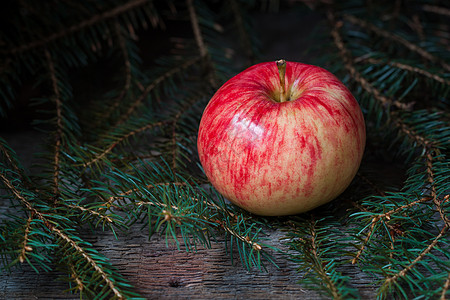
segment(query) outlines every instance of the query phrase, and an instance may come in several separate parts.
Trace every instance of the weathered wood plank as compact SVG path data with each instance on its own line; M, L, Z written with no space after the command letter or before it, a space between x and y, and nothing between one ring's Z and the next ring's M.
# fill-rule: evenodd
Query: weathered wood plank
M134 225L129 234L122 234L117 241L110 232L101 232L87 237L93 243L96 248L108 257L119 270L135 287L137 292L149 299L294 299L323 299L315 292L304 289L297 282L303 277L295 271L295 264L275 252L274 256L279 268L267 264L268 272L248 271L242 266L237 255L232 262L229 255L225 250L222 238L213 243L211 250L200 247L196 253L179 250L172 243L167 247L164 237L154 236L149 241L145 232L141 232L139 225ZM24 265L22 270L16 270L9 274L0 274L0 299L77 299L79 295L62 294L62 290L67 288L67 284L54 280L62 274L54 272L37 274L29 267ZM361 295L368 300L374 291L366 286L370 284L370 279L354 274L355 286L360 288ZM272 244L283 247L279 243L282 233L275 231L270 233ZM356 268L345 271L351 273L356 272Z
M314 294L303 290L300 285L294 283L301 278L295 271L291 263L284 259L278 260L280 267L268 266L268 272L248 271L241 265L237 256L232 263L221 242L213 243L211 250L200 247L196 253L179 250L172 244L167 247L165 241L162 237L156 236L149 241L146 235L140 232L138 226L134 226L131 234L122 236L117 240L109 233L102 233L88 238L100 251L110 258L112 262L135 287L138 292L150 299L220 298L251 298L255 299L276 298L282 299L296 298L307 294L310 299L316 298ZM61 291L68 287L63 283L54 281L60 274L54 272L37 274L29 267L24 265L22 270L16 270L9 274L1 274L0 279L0 296L4 299L56 298L69 299L78 297L71 295L62 295Z

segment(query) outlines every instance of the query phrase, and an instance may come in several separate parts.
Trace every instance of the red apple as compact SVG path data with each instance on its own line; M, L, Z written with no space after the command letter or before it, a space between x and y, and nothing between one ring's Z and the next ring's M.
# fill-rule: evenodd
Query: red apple
M359 167L365 147L365 125L361 110L357 102L347 88L331 73L319 67L295 62L280 61L261 63L249 68L227 81L214 95L205 109L201 121L198 136L198 149L200 161L208 178L212 184L222 195L233 203L252 213L269 216L297 214L317 207L334 199L346 189L354 177Z

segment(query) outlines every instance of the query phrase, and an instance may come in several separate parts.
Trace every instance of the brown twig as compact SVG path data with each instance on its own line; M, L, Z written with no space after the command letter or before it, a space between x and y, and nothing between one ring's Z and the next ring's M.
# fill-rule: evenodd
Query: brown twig
M84 207L76 205L66 205L70 208L75 209L80 211L89 213L90 214L105 220L112 225L113 221L111 218L96 211L91 209L88 209Z
M228 226L227 226L225 222L221 220L215 220L213 221L209 218L204 217L205 220L209 222L213 222L217 224L227 232L233 236L241 241L246 243L251 246L254 250L258 251L262 251L262 246L249 238L251 237L241 235L236 232ZM182 217L177 216L173 216L173 214L167 210L163 210L162 213L164 216L164 221L170 221L174 220L178 224L180 224L180 218ZM162 207L167 208L168 206L167 204L144 201L136 202L136 205L146 205ZM219 206L212 202L202 201L207 205L219 210L225 210ZM174 205L171 205L170 208L175 211L180 208ZM226 211L230 217L236 217L232 212ZM199 201L198 199L192 198L193 199Z
M125 69L124 74L125 72L125 81L119 95L114 99L113 99L112 103L104 115L103 120L107 120L111 114L119 105L130 89L131 85L131 65L128 52L126 46L126 42L122 32L121 33L121 28L119 22L115 20L115 28L117 39L118 44L123 60Z
M199 51L201 58L205 60L208 71L208 80L212 87L217 87L217 81L213 73L212 74L213 67L209 56L208 51L202 36L198 19L193 2L193 0L186 0L186 2L188 9L192 28L194 35Z
M201 201L208 206L213 208L217 210L225 211L229 216L234 218L235 216L233 213L219 206L213 202L209 202L204 200L199 200L198 198L192 197L188 197L192 200L197 201L195 202ZM134 204L139 205L145 205L161 207L167 208L170 206L164 203L156 202L143 201L139 201ZM170 208L174 210L178 210L180 208L174 205L171 205ZM112 197L115 201L118 197Z
M448 217L447 217L437 196L435 180L434 181L433 162L433 157L430 150L426 154L426 169L428 182L430 186L430 193L434 204L437 211L438 212L441 219L445 224L445 226L450 228L450 221Z
M122 192L121 194L109 197L108 201L106 201L103 205L109 208L113 203L115 201L119 198L123 198L126 197L135 192L137 192L141 189L136 188L135 189L131 189L127 191ZM187 186L187 182L161 182L159 183L149 184L144 187L147 189L151 189L156 188L162 186Z
M207 56L208 52L203 39L200 28L197 16L194 5L192 0L186 0L186 2L188 9L191 22L191 24L196 42L201 56L203 58Z
M436 190L436 186L434 178L433 165L434 158L432 153L439 153L439 149L438 149L433 141L427 139L410 128L405 124L398 119L397 118L396 124L410 139L418 144L423 148L424 152L426 170L430 193L430 198L433 202L442 220L450 228L450 221L442 209L441 204L438 199Z
M70 271L72 280L73 281L76 283L77 287L80 292L84 290L84 285L81 279L76 272L76 271L73 264L71 263L70 262L69 267Z
M62 114L62 104L60 92L58 86L58 81L56 75L55 65L50 53L46 48L45 53L47 62L49 69L53 92L56 109L56 124L55 141L54 164L53 180L54 186L54 194L57 195L59 194L60 156L62 140L63 133Z
M426 4L427 5L423 5L422 8L424 11L431 12L437 14L439 14L445 16L450 17L450 9L444 7L432 5Z
M32 218L31 214L30 216L27 220L25 227L24 238L24 240L22 244L22 248L19 258L20 263L22 263L24 262L26 257L26 253L31 251L34 249L30 246L26 244L28 244L28 235L29 235Z
M0 174L0 178L4 183L9 190L11 190L15 197L20 200L20 201L30 213L32 215L34 215L43 216L26 200L8 179L8 178L1 173Z
M450 273L449 271L447 278L447 280L445 282L441 293L440 300L444 300L448 299L446 297L447 292L450 288Z
M425 35L423 27L421 23L419 15L417 13L412 16L412 21L410 22L408 22L410 27L416 32L420 40L423 41L425 40Z
M131 189L122 193L118 195L109 197L108 201L107 201L102 205L108 208L112 206L114 201L118 200L118 198L124 198L128 196L133 193L140 191L139 187L134 189ZM190 184L186 182L162 182L158 183L150 184L145 186L146 189L151 189L159 187L170 186L187 186ZM213 202L209 202L204 200L197 199L199 198L190 197L190 199L197 201L201 201L208 206L212 207L215 209L224 211L224 209ZM163 207L168 207L167 204L161 203L156 203L145 201L139 201L135 203L138 205L147 205ZM226 211L227 214L232 217L236 217L232 212ZM173 205L172 205L171 208L177 211L178 207Z
M146 4L149 0L133 0L121 5L116 7L112 9L99 14L95 15L89 19L65 28L62 30L49 35L45 37L41 37L29 43L21 45L17 47L10 49L1 51L1 53L6 54L10 54L17 55L29 50L46 45L47 44L56 40L64 37L94 25L94 24L113 18L126 12L127 11Z
M221 226L225 231L229 233L233 236L241 241L246 243L252 247L253 249L257 251L261 251L262 250L262 246L259 244L250 239L251 238L247 236L243 236L239 234L227 226L224 222L218 221Z
M419 145L423 147L426 151L430 151L433 149L434 151L434 142L428 139L427 139L412 129L399 118L394 118L395 120L395 125L411 140L415 142ZM397 115L393 113L392 112L392 116L394 117Z

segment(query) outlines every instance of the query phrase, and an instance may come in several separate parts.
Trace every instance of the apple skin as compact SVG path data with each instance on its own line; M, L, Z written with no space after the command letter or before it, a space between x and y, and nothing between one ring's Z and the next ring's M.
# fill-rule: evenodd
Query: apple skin
M268 62L254 65L230 79L216 92L205 109L200 124L197 143L200 162L211 184L226 198L243 209L258 215L271 216L289 215L305 212L333 200L347 188L356 174L363 155L366 139L364 118L357 102L348 89L331 73L319 67L295 62L286 62L285 86L289 101L279 102L281 87L280 79L276 62Z

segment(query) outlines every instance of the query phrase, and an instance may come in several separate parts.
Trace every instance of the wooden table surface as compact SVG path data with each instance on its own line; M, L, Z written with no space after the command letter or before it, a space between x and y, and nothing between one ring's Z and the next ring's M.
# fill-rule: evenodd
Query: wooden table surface
M225 251L223 238L212 243L212 249L199 248L195 253L178 250L174 244L167 246L164 238L156 235L149 240L147 234L140 229L141 225L134 225L130 233L120 235L117 241L110 232L99 232L91 235L86 239L94 244L96 248L110 258L112 263L130 282L142 296L148 299L326 299L313 291L304 289L298 282L303 277L295 271L295 264L288 260L280 254L274 255L279 268L267 263L267 272L261 272L257 270L248 271L242 266L238 256L234 257L232 264L230 254ZM37 274L28 266L24 264L22 269L15 269L11 274L1 273L0 278L0 299L79 299L79 295L63 293L67 286L65 282L55 280L62 274L54 272ZM371 280L362 276L353 283L359 288L362 299L373 299L374 291L369 288ZM278 231L269 232L271 245L283 246L280 240L285 235ZM348 273L356 271L348 269Z

